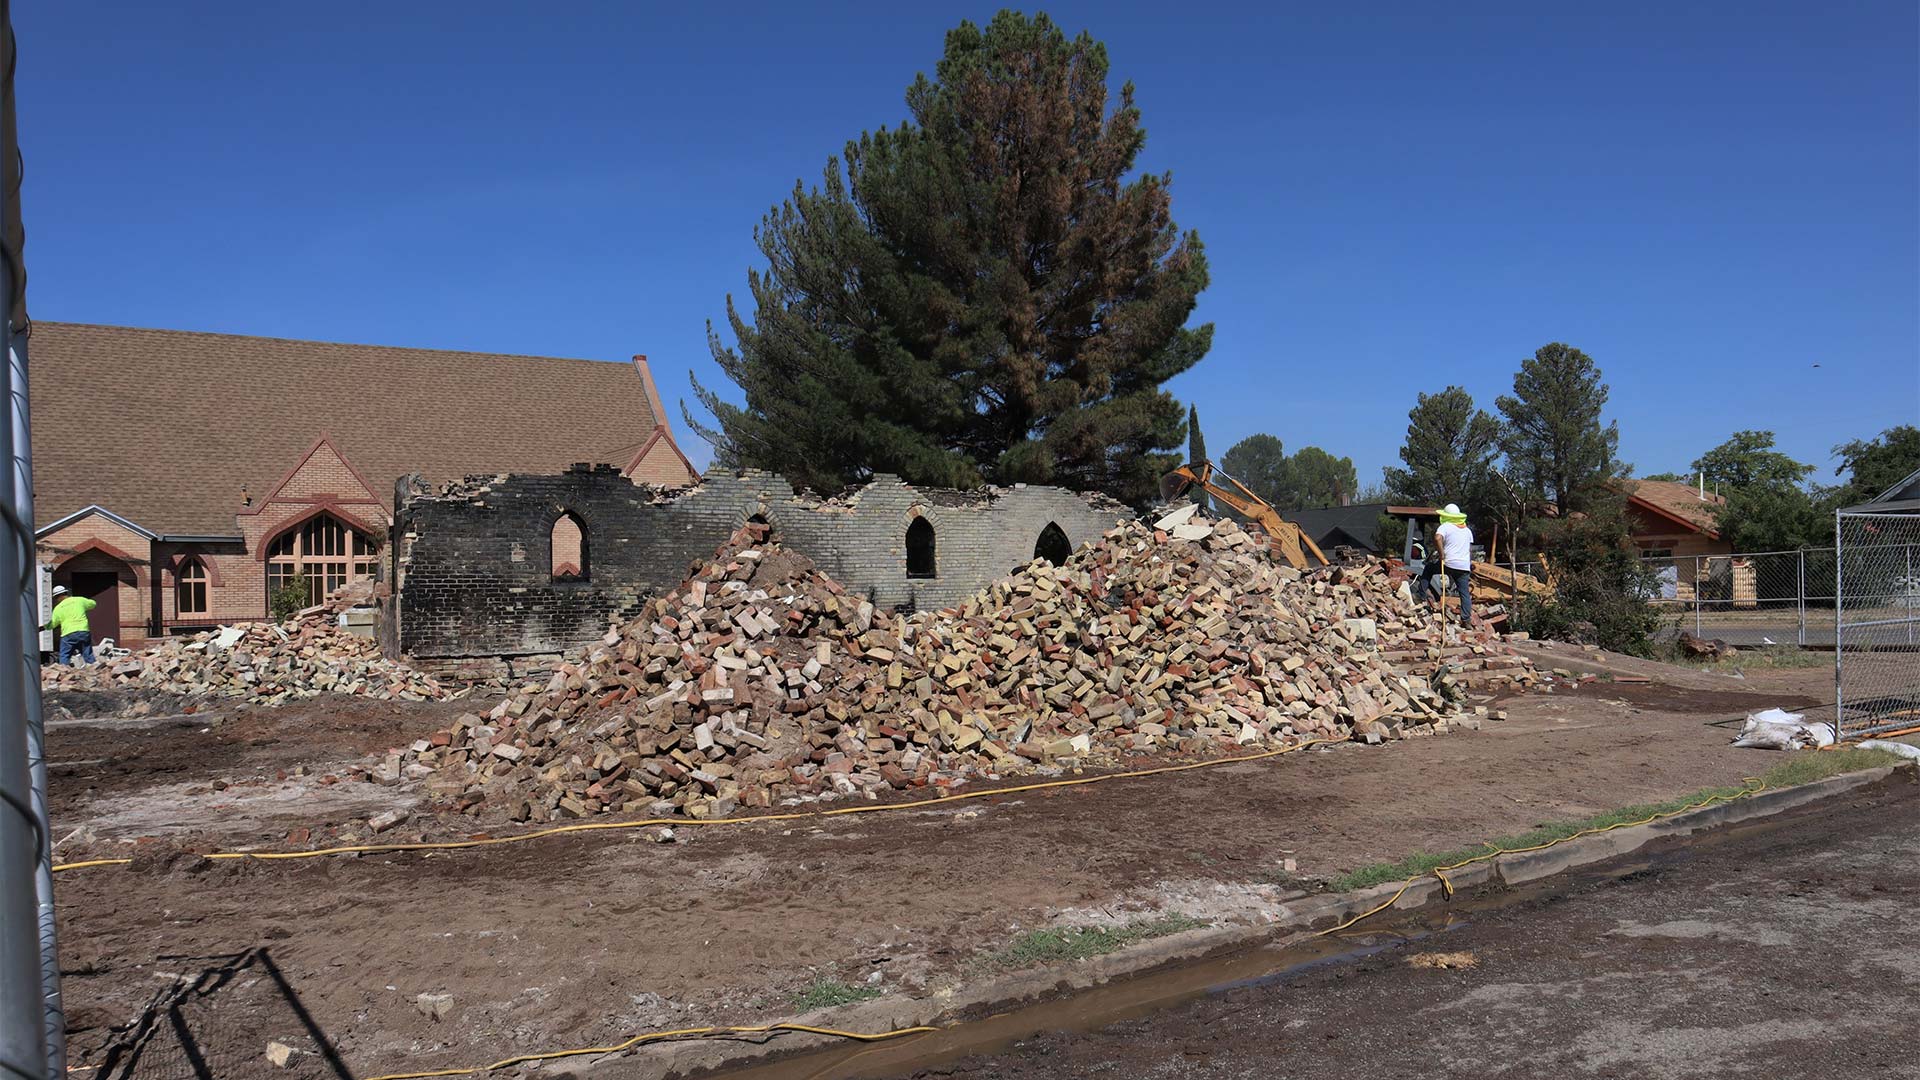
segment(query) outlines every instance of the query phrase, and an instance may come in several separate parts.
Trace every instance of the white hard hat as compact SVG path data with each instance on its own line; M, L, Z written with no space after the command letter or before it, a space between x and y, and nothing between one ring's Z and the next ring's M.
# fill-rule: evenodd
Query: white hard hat
M52 590L52 595L62 595L68 593L68 588L63 585L55 585Z
M1459 515L1461 512L1456 504L1449 502L1445 507L1443 512L1448 515Z

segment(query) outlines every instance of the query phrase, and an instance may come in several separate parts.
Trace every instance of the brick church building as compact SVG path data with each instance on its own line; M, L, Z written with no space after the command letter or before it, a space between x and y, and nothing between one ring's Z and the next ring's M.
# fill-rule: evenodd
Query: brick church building
M416 472L431 484L506 472L558 472L577 462L615 465L637 483L690 484L697 476L677 445L645 357L626 363L414 349L37 321L30 337L36 535L40 563L52 567L53 581L97 600L92 633L128 645L153 636L266 617L271 591L299 576L314 597L376 574L390 539L396 480Z

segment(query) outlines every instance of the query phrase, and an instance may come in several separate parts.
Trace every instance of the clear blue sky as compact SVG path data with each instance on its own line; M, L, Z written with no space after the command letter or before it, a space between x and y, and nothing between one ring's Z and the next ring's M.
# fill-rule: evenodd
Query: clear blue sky
M1625 456L1643 473L1679 467L1738 427L1774 428L1786 449L1830 472L1830 446L1920 418L1920 15L1914 2L1614 4L1578 14L1561 5L1058 3L1044 10L1108 43L1116 78L1135 81L1149 134L1143 168L1173 171L1175 216L1207 242L1214 282L1197 315L1219 325L1213 354L1171 388L1198 406L1214 454L1256 430L1354 457L1364 484L1395 458L1416 392L1462 383L1490 410L1522 357L1552 339L1586 349L1606 372ZM41 318L405 345L617 359L648 353L669 403L689 395L687 373L720 385L703 334L758 258L749 235L760 215L860 131L904 118L903 88L936 61L948 26L994 13L989 4L292 3L30 0L15 4L32 312ZM698 464L707 450L682 431Z

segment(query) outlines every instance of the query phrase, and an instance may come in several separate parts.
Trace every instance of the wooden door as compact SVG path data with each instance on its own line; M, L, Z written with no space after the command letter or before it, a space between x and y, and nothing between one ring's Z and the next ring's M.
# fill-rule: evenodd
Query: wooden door
M89 627L93 641L96 645L105 638L119 639L120 635L118 593L119 576L112 572L76 572L71 575L69 587L74 594L95 600L97 605L89 614Z

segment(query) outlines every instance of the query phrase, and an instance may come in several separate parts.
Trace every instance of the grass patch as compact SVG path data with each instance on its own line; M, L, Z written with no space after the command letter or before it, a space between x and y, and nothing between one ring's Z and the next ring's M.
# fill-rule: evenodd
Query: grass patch
M1130 944L1208 925L1206 921L1175 913L1157 919L1136 921L1119 927L1087 927L1032 931L1015 938L1008 947L992 955L988 960L996 966L1014 968L1086 958L1110 953Z
M1405 879L1497 850L1512 850L1533 847L1564 839L1589 830L1641 821L1651 817L1670 814L1711 800L1726 801L1747 789L1740 784L1702 789L1691 794L1666 801L1625 807L1569 822L1545 823L1526 833L1492 840L1481 846L1440 853L1420 852L1395 862L1371 864L1332 879L1328 884L1331 891L1342 892ZM1902 763L1903 758L1885 751L1846 749L1830 751L1802 751L1788 756L1759 776L1764 789L1789 787L1865 769Z
M856 1003L880 996L881 990L875 987L851 985L823 976L791 996L793 1004L797 1010L804 1011Z

